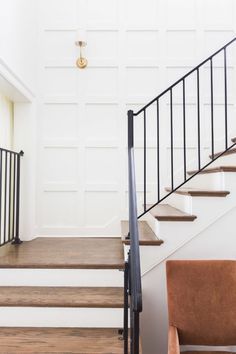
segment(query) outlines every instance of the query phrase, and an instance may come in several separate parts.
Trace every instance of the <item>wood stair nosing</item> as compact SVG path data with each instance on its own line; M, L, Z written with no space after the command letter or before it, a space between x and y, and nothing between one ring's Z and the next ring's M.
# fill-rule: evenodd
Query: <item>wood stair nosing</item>
M146 221L138 221L139 231L139 245L144 246L160 246L163 242L163 240L159 239L155 234ZM128 245L130 245L130 240L126 238L127 234L128 234L129 226L128 221L124 220L122 221L121 222L121 228L122 240L123 244Z
M116 237L38 237L30 241L24 241L20 246L8 245L0 248L0 268L52 269L124 269L124 252L122 243L120 238Z
M0 327L0 353L3 354L9 353L10 354L48 354L63 354L67 353L74 354L99 354L103 353L118 354L123 354L123 349L124 343L121 339L117 328L38 328Z
M203 171L197 172L199 171L197 170L188 171L188 174L191 175L192 175L198 172L199 174L207 174L211 173L226 172L236 172L236 166L219 166L217 167L208 168L201 170Z
M70 287L26 286L2 286L0 289L0 307L52 307L63 308L61 307L70 308L123 308L123 287Z
M180 188L173 192L174 193L182 195L187 195L193 197L226 197L226 196L231 193L229 191L215 190L206 190L188 189ZM171 188L168 187L164 189L167 190L165 191L171 192Z
M236 148L234 147L226 151L222 151L214 154L214 158L218 157L218 156L222 155L222 157L227 156L225 155L235 154L236 152ZM213 155L209 155L209 158L212 159L213 157ZM236 143L236 140L235 141Z
M198 216L188 214L182 211L167 204L160 204L155 207L149 211L153 217L154 217L159 221L165 221L182 222L187 221L185 222L190 222L194 221L197 217Z

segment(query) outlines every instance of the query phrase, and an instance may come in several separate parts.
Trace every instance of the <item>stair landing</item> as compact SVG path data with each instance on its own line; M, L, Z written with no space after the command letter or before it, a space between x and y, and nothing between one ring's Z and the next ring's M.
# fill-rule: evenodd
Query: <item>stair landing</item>
M0 268L35 268L88 269L124 269L124 255L123 246L120 238L102 237L39 237L31 241L26 241L19 245L9 245L0 248Z
M105 328L4 328L0 328L0 354L51 354L63 354L67 353L74 354L122 354L124 342L120 339L120 335L118 333L118 329Z

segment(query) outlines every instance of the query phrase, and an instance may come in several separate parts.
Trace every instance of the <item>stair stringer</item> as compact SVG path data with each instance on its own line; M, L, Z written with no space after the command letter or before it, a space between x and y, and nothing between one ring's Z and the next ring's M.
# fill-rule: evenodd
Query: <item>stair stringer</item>
M229 209L214 222L210 224L203 230L174 250L166 257L162 259L151 268L142 274L143 297L144 301L141 327L142 329L143 346L145 354L163 354L167 352L168 319L167 302L166 279L165 266L166 260L177 259L236 259L235 244L236 244L235 235L235 231L233 221L236 220L236 205Z

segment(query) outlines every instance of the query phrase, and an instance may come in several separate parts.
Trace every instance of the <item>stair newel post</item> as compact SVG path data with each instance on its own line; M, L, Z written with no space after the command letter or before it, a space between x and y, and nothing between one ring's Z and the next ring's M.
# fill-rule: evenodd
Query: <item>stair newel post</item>
M133 148L134 144L134 131L133 118L134 114L133 110L129 110L128 113L128 151L129 151ZM130 233L129 231L125 239L130 239Z
M134 142L134 137L133 116L134 114L132 110L129 110L128 113L128 147L129 149L133 148Z
M16 184L16 204L15 208L16 208L15 231L15 236L13 241L12 244L20 245L23 241L20 240L19 231L19 225L20 207L20 180L21 162L21 158L24 154L23 150L22 152L21 150L17 155L17 165Z

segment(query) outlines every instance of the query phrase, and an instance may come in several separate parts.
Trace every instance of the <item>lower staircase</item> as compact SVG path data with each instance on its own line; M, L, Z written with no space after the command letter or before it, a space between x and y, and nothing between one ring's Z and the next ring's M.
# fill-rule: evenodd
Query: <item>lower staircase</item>
M123 318L123 282L124 256L122 243L119 238L37 238L31 241L23 242L20 246L14 245L6 245L0 249L0 353L4 354L49 353L61 353L92 354L110 353L118 354L123 353L124 344L122 338Z

